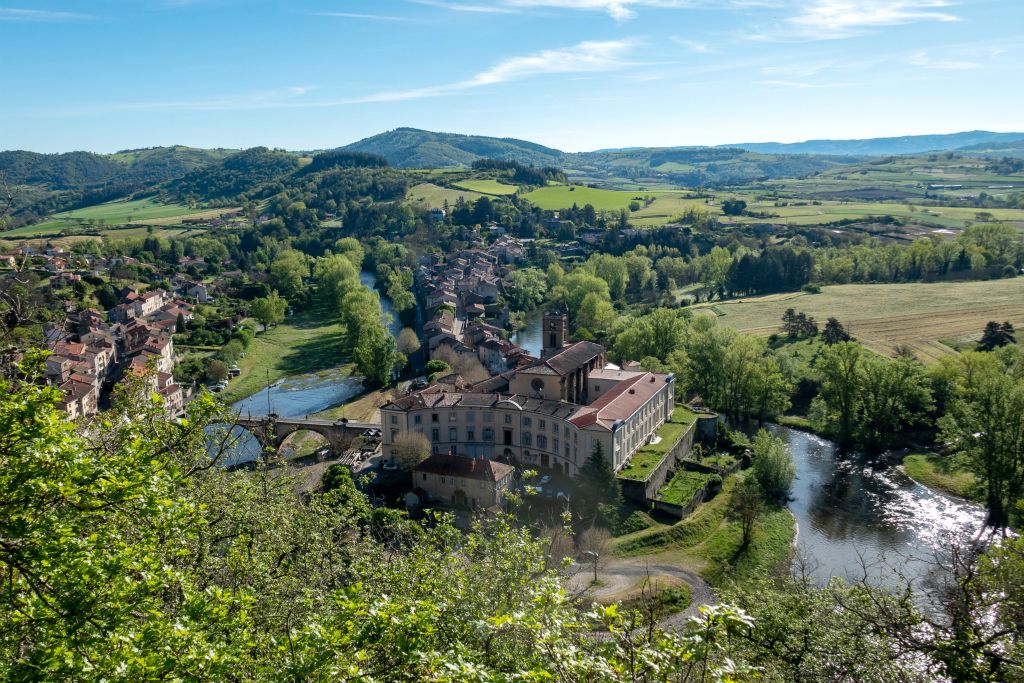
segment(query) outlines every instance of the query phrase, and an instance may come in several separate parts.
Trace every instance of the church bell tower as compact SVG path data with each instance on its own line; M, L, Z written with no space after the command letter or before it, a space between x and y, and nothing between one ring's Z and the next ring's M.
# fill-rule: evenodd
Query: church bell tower
M548 312L543 316L542 331L542 357L546 358L562 350L568 342L568 311L564 309L560 312Z

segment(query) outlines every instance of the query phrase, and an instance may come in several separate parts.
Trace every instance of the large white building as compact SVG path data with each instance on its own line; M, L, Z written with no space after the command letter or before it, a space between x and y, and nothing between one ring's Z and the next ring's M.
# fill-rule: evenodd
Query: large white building
M607 368L604 347L590 342L564 343L565 328L563 316L545 316L545 356L526 366L470 387L458 382L437 384L388 403L381 408L384 458L391 458L391 447L404 433L419 432L429 439L435 453L454 453L471 458L482 457L555 470L573 476L599 443L617 471L655 434L674 411L674 375ZM555 336L547 337L549 325Z

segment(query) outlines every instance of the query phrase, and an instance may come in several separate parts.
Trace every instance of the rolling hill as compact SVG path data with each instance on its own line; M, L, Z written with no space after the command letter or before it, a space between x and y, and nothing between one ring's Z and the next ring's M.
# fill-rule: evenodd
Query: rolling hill
M984 150L992 147L999 148L1005 143L1024 142L1024 133L1000 133L985 131L971 131L950 134L909 136L838 140L811 140L795 143L743 143L730 146L768 154L808 154L831 155L881 156L915 154L929 152L963 150Z
M433 132L411 128L399 128L355 142L340 149L377 154L385 157L390 165L400 168L434 168L467 167L476 159L490 158L536 166L559 165L564 155L561 151L530 142L516 139Z

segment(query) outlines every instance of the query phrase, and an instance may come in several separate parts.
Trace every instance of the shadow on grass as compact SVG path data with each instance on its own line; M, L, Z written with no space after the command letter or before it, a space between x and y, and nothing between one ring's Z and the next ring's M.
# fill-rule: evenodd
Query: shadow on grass
M336 367L348 361L350 357L343 333L338 332L328 335L323 335L298 343L290 348L275 365L280 370L287 375L301 374L315 372Z

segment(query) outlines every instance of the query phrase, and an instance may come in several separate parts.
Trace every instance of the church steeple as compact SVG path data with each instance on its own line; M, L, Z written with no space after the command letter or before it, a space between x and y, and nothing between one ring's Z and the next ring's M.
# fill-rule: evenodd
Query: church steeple
M562 350L567 344L569 340L568 321L568 312L564 305L562 311L544 313L542 327L542 357L545 358Z

